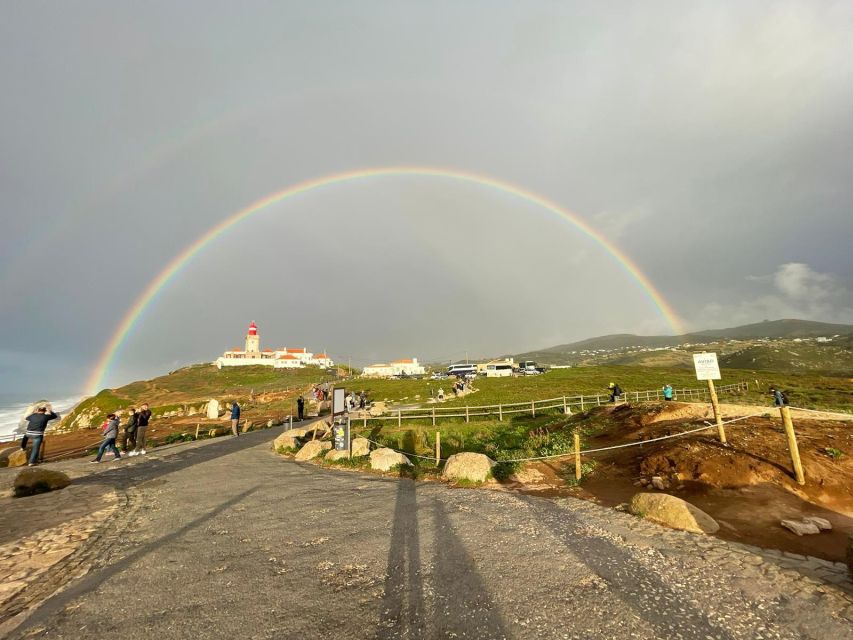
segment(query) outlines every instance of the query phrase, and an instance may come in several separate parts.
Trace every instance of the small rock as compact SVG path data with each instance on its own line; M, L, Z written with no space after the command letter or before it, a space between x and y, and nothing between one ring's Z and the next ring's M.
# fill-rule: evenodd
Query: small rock
M16 446L5 449L0 454L0 466L16 467L25 466L28 460L28 453Z
M650 520L678 529L696 533L716 533L720 528L718 523L706 513L693 505L675 496L661 493L638 493L632 499L630 505L631 513L642 516Z
M814 516L809 516L801 518L803 522L813 524L818 527L819 530L824 531L828 531L832 530L832 524L826 519L820 517Z
M818 534L820 530L817 525L803 521L789 520L782 520L780 524L794 533L799 536L806 535Z
M663 492L666 488L666 484L663 478L659 476L655 476L651 478L651 483L654 488Z

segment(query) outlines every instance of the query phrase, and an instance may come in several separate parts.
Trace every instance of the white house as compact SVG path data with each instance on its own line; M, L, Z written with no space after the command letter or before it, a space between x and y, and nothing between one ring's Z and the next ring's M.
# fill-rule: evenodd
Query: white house
M334 366L334 362L324 353L316 355L304 348L291 348L281 347L275 350L269 348L261 350L258 329L253 321L249 326L244 349L236 347L224 353L215 363L218 368L230 366L247 366L254 365L271 366L275 368L299 368L309 365L319 366L328 368Z
M418 364L417 358L396 360L389 363L383 363L375 364L365 367L362 371L362 375L369 377L392 377L401 375L412 376L425 374L425 368Z

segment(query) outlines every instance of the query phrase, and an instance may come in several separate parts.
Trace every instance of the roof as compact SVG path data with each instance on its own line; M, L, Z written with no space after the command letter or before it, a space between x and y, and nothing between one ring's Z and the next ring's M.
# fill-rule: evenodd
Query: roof
M401 360L396 360L391 363L395 364L411 364L415 361L412 359L399 359Z
M281 355L277 356L277 359L296 360L299 359L294 356L287 354L283 355Z
M376 364L372 364L364 368L384 368L389 367L389 365L384 363L380 363Z
M266 348L268 349L263 349L262 353L272 353L273 351L272 349Z
M304 348L300 348L292 349L289 348L285 350L289 353L306 353L308 349Z
M327 354L323 353L315 355L316 360L317 359L326 359L328 358Z

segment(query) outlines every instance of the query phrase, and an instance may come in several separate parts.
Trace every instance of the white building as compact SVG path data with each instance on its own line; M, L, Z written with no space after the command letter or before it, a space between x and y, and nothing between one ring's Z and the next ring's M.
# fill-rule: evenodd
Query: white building
M334 362L324 353L315 355L304 348L289 348L281 347L275 350L269 348L261 350L257 325L253 321L249 326L245 342L245 347L241 349L237 347L227 351L215 361L216 367L263 365L278 368L301 368L309 365L318 366L326 368L334 366Z
M425 374L425 368L419 365L416 357L411 359L406 359L396 360L389 363L383 363L375 364L365 367L362 371L362 375L369 377L392 377L401 375L412 376Z

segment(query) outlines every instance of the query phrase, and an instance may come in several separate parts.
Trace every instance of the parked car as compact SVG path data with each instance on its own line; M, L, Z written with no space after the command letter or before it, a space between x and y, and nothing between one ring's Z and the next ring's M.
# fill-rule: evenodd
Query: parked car
M430 377L433 380L443 380L449 378L448 374L444 372L440 372L436 371L438 372L433 372Z

